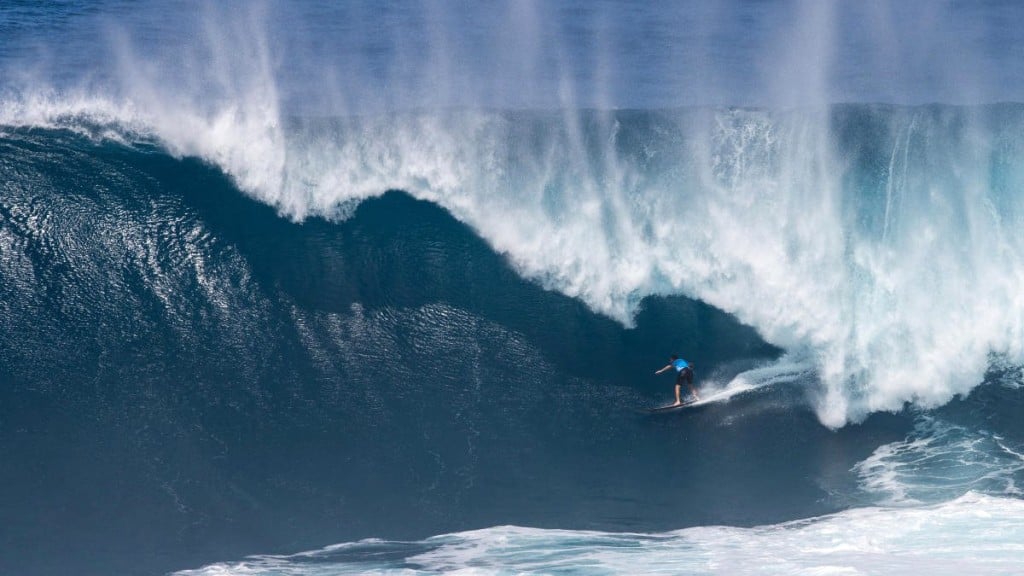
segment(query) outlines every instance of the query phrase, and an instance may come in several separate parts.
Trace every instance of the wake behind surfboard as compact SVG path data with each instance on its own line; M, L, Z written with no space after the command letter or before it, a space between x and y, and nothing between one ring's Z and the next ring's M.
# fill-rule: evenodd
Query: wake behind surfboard
M793 381L801 375L812 369L804 362L788 361L784 359L770 365L746 371L736 376L724 386L713 381L709 381L699 388L700 392L700 400L695 400L691 397L680 405L668 405L643 409L648 413L671 413L687 408L697 408L708 404L728 402L733 397L759 390L763 390L777 383Z
M669 405L651 408L646 409L650 413L667 413L690 407L697 407L712 403L725 401L736 395L740 394L764 387L771 384L771 382L767 382L756 384L752 384L744 379L737 378L724 387L717 389L713 386L708 389L704 389L700 399L695 400L691 397L686 401L679 405Z

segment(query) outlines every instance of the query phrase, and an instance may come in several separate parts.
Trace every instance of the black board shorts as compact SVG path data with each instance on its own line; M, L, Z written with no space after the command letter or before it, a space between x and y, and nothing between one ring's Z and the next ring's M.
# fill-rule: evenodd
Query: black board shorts
M682 384L692 385L693 379L693 372L691 368L687 367L682 370L678 373L676 381L676 385L684 385Z

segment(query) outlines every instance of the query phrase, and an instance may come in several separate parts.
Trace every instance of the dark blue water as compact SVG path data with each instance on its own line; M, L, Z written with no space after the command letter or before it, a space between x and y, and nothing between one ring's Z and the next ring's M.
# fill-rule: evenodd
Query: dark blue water
M255 573L400 569L618 573L660 567L697 573L756 573L840 565L891 573L961 569L958 559L992 573L1014 563L1024 458L1021 410L1024 314L1019 296L1024 258L1024 108L1017 104L1021 70L1010 57L1021 44L1015 4L898 4L859 8L828 3L757 2L658 9L619 3L499 6L231 5L31 2L0 6L0 484L0 574L159 574L262 554L290 554L368 538L383 539L297 557L251 561ZM645 412L672 400L672 375L654 376L674 352L696 363L696 385L711 402L673 414ZM936 541L952 551L953 561L930 565ZM821 550L845 546L864 553L838 559ZM957 58L928 55L957 41ZM879 539L860 549L865 530Z
M440 209L396 192L365 204L346 223L291 223L239 193L220 173L197 162L174 160L155 151L98 145L58 131L19 131L4 138L5 170L20 176L4 185L3 232L5 238L3 444L5 467L5 510L22 528L7 535L9 569L169 569L249 553L300 549L363 536L421 537L453 529L508 523L553 527L662 529L714 521L717 497L683 498L698 466L711 478L759 476L761 488L740 493L716 483L707 488L736 502L728 522L768 522L796 505L813 514L821 504L773 497L790 479L758 473L760 458L701 459L702 450L747 451L744 439L759 420L722 430L714 408L683 418L651 419L635 411L668 400L672 383L649 375L684 340L705 373L742 368L780 353L722 312L682 297L648 301L634 331L590 312L578 302L524 281L473 233ZM809 434L831 437L807 411L792 413L780 399L771 426L804 430L771 451L798 451Z

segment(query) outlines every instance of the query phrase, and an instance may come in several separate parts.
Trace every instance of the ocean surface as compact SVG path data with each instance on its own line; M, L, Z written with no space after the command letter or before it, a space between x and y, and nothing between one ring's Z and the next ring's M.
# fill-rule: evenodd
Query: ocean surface
M56 575L625 574L1020 574L1024 567L1024 18L1017 2L687 2L423 3L6 1L0 4L0 575ZM673 353L692 361L703 403L680 411L651 414L673 399L673 374L655 375Z

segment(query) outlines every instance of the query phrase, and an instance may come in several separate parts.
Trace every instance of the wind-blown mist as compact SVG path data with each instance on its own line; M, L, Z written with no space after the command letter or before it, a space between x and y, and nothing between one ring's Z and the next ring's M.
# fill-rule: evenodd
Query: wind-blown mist
M979 383L993 353L1023 361L1024 314L1021 176L1022 108L981 104L1014 96L1024 84L1017 69L998 65L999 49L1023 45L1024 33L1011 29L1014 6L953 17L949 6L924 3L861 6L785 2L776 4L681 5L665 14L622 5L572 8L524 3L461 10L408 3L369 14L364 8L247 4L217 8L157 28L156 34L175 41L145 43L138 39L158 24L143 13L123 22L107 18L88 33L108 37L111 57L78 78L47 78L45 67L19 74L0 107L2 124L65 127L105 138L155 140L176 156L197 156L229 173L242 189L294 219L317 215L343 219L362 200L396 188L441 205L509 257L519 272L629 325L645 295L683 294L717 306L756 328L769 341L798 354L818 370L822 386L810 393L822 421L831 427L909 402L937 406ZM303 38L322 22L337 23L336 34L311 34L321 45ZM725 51L717 36L747 30L739 44ZM864 100L916 104L910 106L832 105ZM936 98L968 108L915 105ZM641 43L625 32L645 29Z

